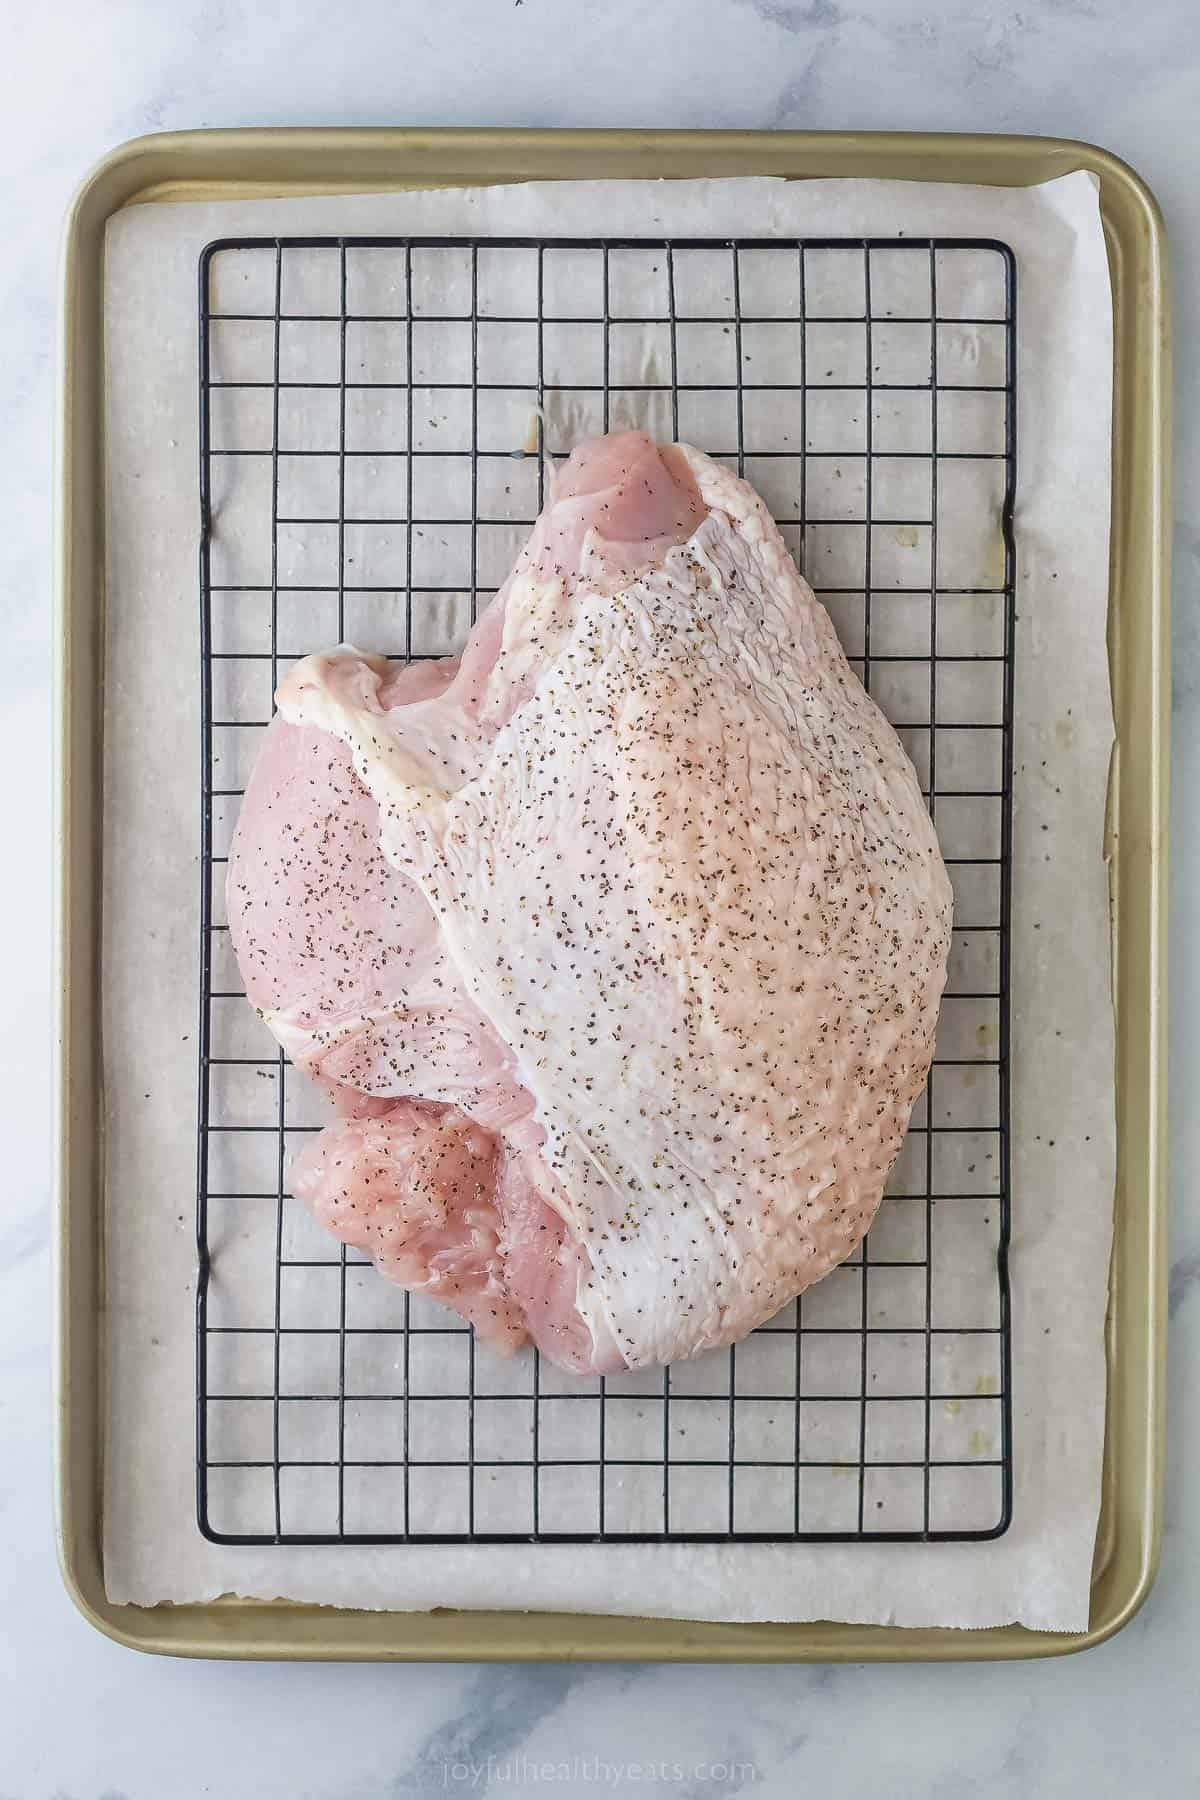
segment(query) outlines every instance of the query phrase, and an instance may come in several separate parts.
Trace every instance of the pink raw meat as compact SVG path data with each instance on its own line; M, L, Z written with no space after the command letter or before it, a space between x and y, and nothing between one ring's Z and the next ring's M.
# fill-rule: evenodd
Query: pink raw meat
M594 1366L593 1345L573 1304L579 1273L579 1250L568 1241L564 1222L542 1197L525 1160L455 1108L401 1099L366 1117L345 1120L323 1130L291 1166L292 1195L310 1204L316 1218L344 1244L369 1252L382 1275L453 1308L470 1322L481 1341L503 1354L532 1340L558 1364L583 1370Z
M522 1312L507 1294L499 1245L501 1224L495 1203L498 1148L496 1138L453 1108L400 1100L381 1115L347 1122L322 1132L291 1168L294 1197L310 1202L316 1217L346 1245L369 1252L381 1273L405 1287L443 1302L469 1320L482 1340L505 1352L527 1341Z
M292 669L277 695L281 713L250 787L230 866L230 923L251 996L296 1060L388 1112L329 1126L297 1168L296 1185L343 1238L372 1218L368 1245L386 1274L443 1295L501 1347L528 1333L553 1359L577 1370L648 1366L735 1341L842 1260L869 1226L929 1063L949 941L951 893L917 779L897 739L849 669L826 614L798 575L770 515L750 487L696 451L625 433L581 447L564 468L527 547L455 665L397 677L386 662L345 647ZM494 1147L456 1178L461 1137L484 1127ZM424 1137L459 1146L437 1152L433 1201Z
M275 716L247 786L226 878L229 922L248 997L300 1068L320 1079L380 1099L413 1094L462 1106L483 1124L504 1125L528 1112L528 1097L514 1082L511 1056L463 991L449 965L432 910L416 884L398 879L378 850L378 805L354 774L347 747L324 732L293 725ZM381 707L404 705L440 695L459 668L456 658L390 668L378 689Z

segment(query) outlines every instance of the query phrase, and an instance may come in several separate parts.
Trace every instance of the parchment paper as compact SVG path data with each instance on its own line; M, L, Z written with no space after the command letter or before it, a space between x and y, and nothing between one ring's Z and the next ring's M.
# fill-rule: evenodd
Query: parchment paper
M1044 1630L1086 1627L1104 1421L1103 1331L1114 1175L1113 1058L1103 817L1112 732L1105 645L1108 550L1111 300L1095 187L1082 173L1029 192L862 182L611 183L130 209L109 225L106 272L108 606L106 631L103 1011L106 1120L108 1404L103 1556L108 1597L138 1603L207 1599L225 1593L372 1608L509 1607L738 1620L814 1619L974 1627L1016 1621ZM199 754L195 349L197 254L215 236L246 233L461 233L477 234L968 235L1003 238L1019 259L1020 363L1012 1072L1014 1521L1002 1539L976 1544L234 1548L206 1543L194 1520L193 1364L195 1051Z

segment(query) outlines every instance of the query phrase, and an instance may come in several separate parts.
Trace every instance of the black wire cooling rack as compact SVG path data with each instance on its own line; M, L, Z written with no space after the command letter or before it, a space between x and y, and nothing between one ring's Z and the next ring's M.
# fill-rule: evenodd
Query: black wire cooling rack
M1012 1485L1009 1291L1009 939L1014 602L1015 268L1007 246L978 240L283 239L221 240L201 256L199 316L203 802L198 1184L197 1440L199 1525L210 1539L239 1543L588 1541L945 1540L996 1537L1009 1523ZM222 897L229 836L280 673L293 658L345 638L407 658L455 648L542 504L545 463L589 431L635 424L698 444L758 485L837 626L850 659L898 729L922 777L957 893L954 947L935 1064L875 1226L855 1257L736 1348L648 1374L581 1381L526 1353L507 1363L484 1352L452 1314L386 1284L366 1262L321 1234L287 1192L289 1155L321 1121L309 1090L248 1007L230 950Z

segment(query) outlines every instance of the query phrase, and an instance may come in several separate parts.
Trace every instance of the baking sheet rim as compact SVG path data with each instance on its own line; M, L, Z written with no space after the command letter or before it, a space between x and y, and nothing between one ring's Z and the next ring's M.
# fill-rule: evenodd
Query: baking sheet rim
M58 877L56 935L59 987L56 1280L56 1498L60 1562L71 1597L98 1629L132 1647L187 1656L423 1659L896 1660L1064 1654L1103 1640L1131 1618L1152 1585L1159 1543L1164 1394L1166 701L1167 669L1168 326L1163 225L1153 196L1135 173L1102 149L1058 139L900 134L302 129L166 133L129 142L104 159L82 184L68 217L62 261L55 552ZM105 220L123 205L156 200L372 190L562 176L851 175L1025 186L1081 167L1098 176L1114 289L1114 433L1109 635L1117 740L1110 783L1109 832L1117 1019L1118 1172L1107 1335L1109 1402L1091 1625L1086 1633L1040 1633L1009 1625L973 1631L814 1622L751 1624L523 1613L378 1613L226 1598L210 1605L118 1607L105 1599L99 1549L102 1218L96 951L99 851L99 687L94 678L103 612L101 271ZM343 176L328 180L331 157Z

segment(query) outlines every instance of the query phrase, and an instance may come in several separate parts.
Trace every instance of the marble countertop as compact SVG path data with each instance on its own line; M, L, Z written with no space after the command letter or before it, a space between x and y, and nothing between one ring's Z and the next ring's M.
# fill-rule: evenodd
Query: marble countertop
M0 182L4 253L0 258L0 488L2 492L0 726L10 844L20 857L2 891L8 1003L2 1092L10 1169L0 1237L0 1795L25 1800L380 1799L409 1793L631 1791L657 1783L682 1796L786 1795L827 1786L840 1796L1175 1795L1193 1791L1197 1746L1195 1625L1200 1589L1200 1425L1190 1388L1200 1341L1200 1206L1189 1178L1200 1160L1200 949L1182 924L1193 876L1200 882L1200 512L1200 419L1195 406L1200 295L1200 18L1191 0L1131 8L1117 0L1029 0L1017 11L971 0L669 0L449 0L442 6L371 0L340 10L317 0L113 0L103 9L79 0L5 0ZM1116 1640L1082 1657L1036 1664L807 1668L427 1666L386 1668L191 1664L139 1657L99 1637L74 1612L54 1569L49 1438L49 550L55 263L59 220L75 181L108 148L141 131L205 125L381 122L944 129L1039 132L1098 140L1128 159L1156 190L1167 216L1176 280L1177 484L1173 869L1172 1192L1170 1450L1162 1572L1146 1607Z

